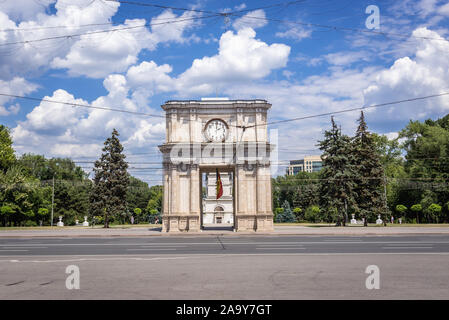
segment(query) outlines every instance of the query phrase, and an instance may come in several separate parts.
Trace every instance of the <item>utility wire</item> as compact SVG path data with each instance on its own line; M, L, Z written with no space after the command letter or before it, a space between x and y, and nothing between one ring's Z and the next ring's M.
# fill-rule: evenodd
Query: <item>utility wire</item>
M406 99L383 103L347 109L340 110L318 114L281 120L273 121L259 124L249 125L230 125L244 130L259 126L265 126L301 120L332 115L363 110L371 108L376 108L408 102L423 100L431 98L449 95L449 92L442 93L425 96ZM90 105L59 101L47 99L8 94L4 93L0 93L0 96L30 100L35 101L41 101L45 102L62 104L66 105L110 111L132 114L143 116L165 118L166 116L126 110L113 108L94 106ZM203 121L200 119L185 119L189 121Z
M118 112L137 115L144 116L165 118L165 115L159 115L128 110L120 109L105 107L94 106L86 104L82 104L69 102L59 101L49 99L32 97L2 93L0 93L0 96L4 96L6 97L22 99L34 101L53 103L67 105L74 107L79 107L102 110Z
M1 43L0 46L14 45L21 44L25 44L50 40L67 38L68 39L75 37L80 37L85 35L89 35L105 33L120 31L133 29L153 26L158 25L163 25L188 21L211 18L219 16L221 14L215 14L213 15L196 17L186 18L182 19L176 18L171 21L155 23L147 23L139 25L133 26L121 27L105 30L92 31L79 33L75 34L56 36L30 40L5 43Z
M168 9L180 11L186 11L202 13L213 14L219 14L223 16L231 15L239 13L248 12L257 10L266 9L282 6L287 6L298 3L306 2L308 0L302 0L292 1L274 4L255 8L251 8L239 10L231 12L219 12L204 10L189 8L174 7L170 6L149 3L145 3L134 1L110 0L102 0L108 2L116 2L122 4L132 5L139 6L152 7L164 9Z
M246 15L240 15L237 13L232 14L245 19L251 19L269 21L274 22L278 22L288 24L298 25L310 27L315 27L338 31L348 31L361 33L381 35L386 36L409 37L419 39L430 40L445 41L449 41L444 38L438 38L421 36L417 36L406 34L387 32L378 31L370 29L362 29L346 27L335 26L331 25L327 25L312 23L292 21L286 20L263 17L250 16Z
M269 122L262 124L249 125L247 128L250 128L262 125L270 125L289 122L307 119L326 116L344 113L363 110L371 108L375 108L408 102L416 101L421 100L448 95L449 95L449 92L445 92L443 93L436 94L425 96L412 98L383 103L353 108L340 110L307 116L287 119Z

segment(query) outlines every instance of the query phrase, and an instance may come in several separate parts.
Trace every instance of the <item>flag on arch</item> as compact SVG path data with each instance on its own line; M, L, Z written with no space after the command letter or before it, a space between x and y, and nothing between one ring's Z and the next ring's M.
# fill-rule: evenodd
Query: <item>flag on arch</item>
M223 188L221 179L220 175L218 171L218 169L216 169L216 177L217 181L216 190L216 199L219 199L223 194Z

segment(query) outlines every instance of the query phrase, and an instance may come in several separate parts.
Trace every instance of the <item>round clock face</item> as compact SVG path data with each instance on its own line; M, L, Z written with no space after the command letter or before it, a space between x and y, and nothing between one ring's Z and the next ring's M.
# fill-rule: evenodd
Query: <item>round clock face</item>
M205 135L208 140L214 142L224 142L226 138L227 134L227 129L228 131L227 124L223 121L218 119L214 119L209 121L206 125L205 130Z

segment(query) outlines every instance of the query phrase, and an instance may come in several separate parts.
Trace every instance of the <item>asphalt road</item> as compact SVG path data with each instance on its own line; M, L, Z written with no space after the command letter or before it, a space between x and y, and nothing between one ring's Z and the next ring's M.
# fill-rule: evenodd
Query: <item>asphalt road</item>
M0 256L21 255L31 256L48 255L116 255L153 254L226 254L300 253L449 253L449 235L421 235L411 236L291 236L201 236L195 237L189 236L167 237L103 238L34 238L0 239Z
M71 238L0 239L0 299L192 299L196 300L213 299L361 299L449 299L449 236L440 235L396 236L235 236L189 236L138 238ZM80 273L80 289L69 290L66 286L67 266L76 266ZM379 267L380 289L366 289L367 276L366 268L373 265Z

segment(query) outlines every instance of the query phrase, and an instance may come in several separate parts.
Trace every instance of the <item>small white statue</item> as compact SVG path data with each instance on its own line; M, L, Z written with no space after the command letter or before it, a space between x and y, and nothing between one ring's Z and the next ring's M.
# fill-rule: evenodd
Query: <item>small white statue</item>
M89 224L87 220L87 216L84 216L84 219L83 226L89 226Z
M352 219L350 220L350 224L357 224L357 222L355 218L355 214L352 214Z
M59 216L59 222L57 222L57 226L59 227L63 227L64 225L64 223L62 221L62 216Z
M381 220L381 216L379 213L378 218L376 221L376 224L379 225L380 225L384 222Z

